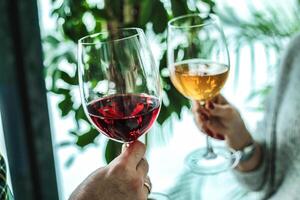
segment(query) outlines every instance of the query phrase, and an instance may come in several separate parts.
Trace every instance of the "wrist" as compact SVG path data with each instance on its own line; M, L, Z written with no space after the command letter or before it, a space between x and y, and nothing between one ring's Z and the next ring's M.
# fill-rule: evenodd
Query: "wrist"
M230 135L227 136L226 140L228 144L229 147L235 150L241 150L250 145L254 143L254 141L249 132L248 132L246 128L245 130L240 132L239 134L235 134L235 136L234 137L230 137Z
M259 167L261 162L262 156L262 152L261 147L258 143L254 142L255 148L253 153L247 160L240 162L236 168L238 170L243 172L252 171Z
M251 159L254 154L257 147L257 146L253 141L252 143L244 147L244 148L237 151L240 155L240 161L239 161L240 163L245 162Z

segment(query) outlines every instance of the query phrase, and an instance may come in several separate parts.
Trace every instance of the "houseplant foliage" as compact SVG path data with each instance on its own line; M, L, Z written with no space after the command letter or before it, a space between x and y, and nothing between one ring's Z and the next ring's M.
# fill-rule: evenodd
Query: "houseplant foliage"
M75 139L72 141L67 141L60 144L62 146L71 145L75 145L82 149L88 145L94 143L100 135L97 130L91 127L78 100L78 85L76 69L76 45L79 38L91 34L118 27L139 27L148 32L154 33L155 40L161 45L162 49L161 57L159 60L159 69L161 73L161 79L163 87L163 101L157 122L162 126L170 116L176 116L179 118L184 107L190 107L189 101L177 92L171 83L167 74L166 57L166 38L167 23L170 18L194 12L200 12L196 6L184 0L172 0L168 2L163 2L159 0L109 0L99 1L77 0L52 0L52 15L56 18L57 24L57 30L53 33L48 35L44 40L44 46L46 54L46 74L48 91L61 96L61 100L58 105L62 117L70 116L74 118L76 126L70 133ZM120 144L113 141L109 140L105 149L106 162L110 162L113 158L119 154L120 148ZM203 3L213 13L214 2L210 0L204 0ZM70 164L74 159L72 156L68 162ZM82 128L87 125L88 123L88 128Z
M44 41L47 88L51 92L61 97L58 107L62 117L73 117L76 127L69 132L74 139L60 144L59 146L74 145L82 149L91 144L95 144L100 134L90 124L85 116L78 97L78 84L76 70L76 58L77 40L83 36L117 27L139 27L152 34L162 50L159 60L159 67L163 88L163 101L160 114L156 122L162 126L172 115L180 119L182 110L186 107L190 107L188 100L178 93L171 83L167 73L166 58L166 32L168 20L177 16L197 12L208 11L212 13L217 12L225 25L235 29L234 33L227 36L230 49L236 53L234 71L237 86L239 74L240 52L243 47L249 47L252 64L252 81L255 86L255 70L257 66L255 60L255 44L260 43L265 47L266 58L270 57L271 52L276 59L274 63L270 60L268 69L272 75L276 72L281 51L285 41L300 30L300 15L298 11L300 7L300 0L295 0L295 5L289 13L285 13L284 10L277 10L268 5L265 10L258 10L249 3L250 20L242 20L232 8L224 6L219 10L214 0L52 0L52 16L56 19L57 25L56 30L45 37ZM120 144L109 140L105 149L106 161L110 161L120 152ZM248 99L259 98L262 102L272 87L272 82L261 88L253 88ZM71 156L67 163L71 164L75 156ZM262 112L263 106L256 109Z

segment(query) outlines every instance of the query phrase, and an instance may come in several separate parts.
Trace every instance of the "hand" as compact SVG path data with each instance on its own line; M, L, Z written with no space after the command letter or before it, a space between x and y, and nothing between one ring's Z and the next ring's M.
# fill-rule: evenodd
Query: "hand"
M99 169L94 172L81 183L75 190L72 194L69 200L112 200L110 199L119 200L143 200L147 199L148 193L150 192L144 184L146 180L149 185L151 185L149 178L147 175L149 167L147 162L144 157L145 151L145 145L138 141L136 141L127 147L123 146L122 153L109 164L105 167Z
M205 106L201 106L199 102L193 102L193 111L196 123L200 130L202 130L211 136L220 139L225 139L229 147L238 150L248 145L252 142L252 138L245 126L245 125L237 109L232 106L223 96L219 95L211 101L206 102Z

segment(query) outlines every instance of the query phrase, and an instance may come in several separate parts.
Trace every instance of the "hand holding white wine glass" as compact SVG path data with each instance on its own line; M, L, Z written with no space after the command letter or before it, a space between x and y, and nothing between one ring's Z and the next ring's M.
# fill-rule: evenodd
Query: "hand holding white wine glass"
M171 76L172 82L179 92L189 99L199 102L203 106L205 106L205 102L210 100L219 94L225 83L229 74L230 66L229 56L225 37L217 15L205 14L194 14L182 16L172 19L168 25L168 66ZM207 133L207 144L206 148L194 150L186 159L186 163L193 172L201 174L215 174L224 171L237 165L239 160L240 155L234 150L223 147L212 148L208 134L216 139L225 139L220 135L214 135Z

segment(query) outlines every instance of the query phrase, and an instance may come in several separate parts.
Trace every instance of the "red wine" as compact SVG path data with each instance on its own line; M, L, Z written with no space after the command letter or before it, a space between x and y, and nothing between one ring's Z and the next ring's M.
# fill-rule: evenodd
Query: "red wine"
M114 95L99 99L89 103L87 107L89 115L93 123L102 133L111 138L119 141L128 142L134 141L148 130L149 130L156 118L159 112L160 107L160 103L158 98L152 96L141 94L123 94L121 95Z

